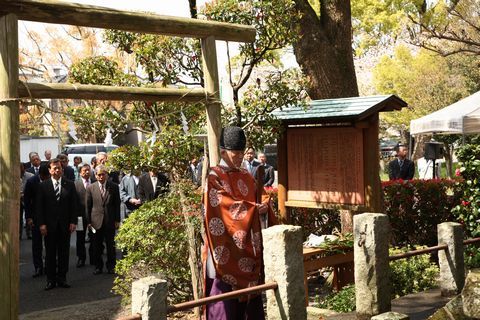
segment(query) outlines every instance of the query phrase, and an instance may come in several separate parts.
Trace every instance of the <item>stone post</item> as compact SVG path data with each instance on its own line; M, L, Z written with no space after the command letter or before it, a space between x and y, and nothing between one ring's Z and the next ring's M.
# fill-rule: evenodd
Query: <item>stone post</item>
M132 283L132 302L131 306L132 314L141 314L143 320L167 320L167 296L168 290L167 281L162 279L157 275L151 276L140 279Z
M449 296L459 294L463 288L465 281L464 259L463 232L463 228L461 224L452 222L446 222L437 225L438 239L438 244L444 244L448 245L448 249L439 251L438 253L440 270L440 276L439 285L443 296Z
M278 225L262 230L264 252L263 253L265 277L265 283L269 283L275 281L278 285L278 289L274 291L269 289L266 293L267 297L267 318L270 320L285 319L300 320L307 319L305 300L305 289L303 279L304 272L303 263L303 257L302 234L301 227L286 225Z
M388 217L384 214L372 213L365 213L354 216L354 261L355 275L356 309L357 319L370 319L371 317L391 310L391 286L389 276L389 252L390 226Z

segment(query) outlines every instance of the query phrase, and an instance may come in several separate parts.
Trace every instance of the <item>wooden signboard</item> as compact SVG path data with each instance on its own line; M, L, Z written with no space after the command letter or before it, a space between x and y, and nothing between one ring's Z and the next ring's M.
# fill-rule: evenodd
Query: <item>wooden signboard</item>
M287 204L293 202L297 207L299 203L305 203L309 207L308 203L316 204L365 205L365 199L363 141L363 129L352 127L308 127L304 128L287 128L288 185Z

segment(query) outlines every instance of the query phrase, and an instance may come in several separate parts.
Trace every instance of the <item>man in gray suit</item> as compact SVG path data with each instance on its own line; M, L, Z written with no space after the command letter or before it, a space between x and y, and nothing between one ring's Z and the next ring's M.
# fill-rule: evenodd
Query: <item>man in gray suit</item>
M93 258L96 269L93 274L97 275L103 273L103 265L102 252L103 244L105 241L107 252L107 256L106 267L109 274L114 274L114 270L116 262L115 243L114 241L115 231L120 226L120 202L119 189L118 185L108 180L108 173L107 168L103 165L97 166L95 174L97 181L86 188L86 206L87 218L89 222L89 228L91 228L93 233Z
M77 268L85 266L86 257L85 238L86 229L87 225L86 210L85 201L86 203L86 190L92 183L90 176L90 172L91 168L90 165L85 163L78 166L79 174L79 178L75 182L75 186L79 203L79 220L81 219L83 227L81 231L77 229L76 250L78 260L77 261ZM90 256L93 251L89 250Z
M138 191L139 178L140 172L137 170L133 170L131 174L128 174L123 177L119 186L120 190L120 199L124 205L125 213L125 218L128 218L131 212L132 212L140 207L141 203L140 197Z

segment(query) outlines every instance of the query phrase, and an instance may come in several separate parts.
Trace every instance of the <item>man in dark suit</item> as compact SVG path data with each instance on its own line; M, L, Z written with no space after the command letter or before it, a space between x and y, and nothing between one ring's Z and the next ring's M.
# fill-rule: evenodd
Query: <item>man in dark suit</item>
M31 166L24 171L27 172L37 175L41 164L41 161L39 155L36 153L32 153L30 157L30 162Z
M161 195L168 191L168 187L169 181L167 177L163 174L156 171L150 171L139 178L138 189L138 193L140 197L141 202L144 203L155 199Z
M267 160L266 155L263 153L259 153L258 156L259 162L260 160L262 167L263 165L265 169L264 174L264 187L270 187L273 185L275 178L274 168L266 162Z
M69 160L67 155L63 154L58 154L57 157L61 162L62 167L63 171L63 177L73 182L74 180L75 182L75 173L73 168L68 165Z
M255 150L251 147L250 147L245 151L244 160L244 167L252 176L256 178L256 172L258 168L261 164L259 161L255 160Z
M77 197L74 183L67 179L63 178L63 171L60 159L53 159L49 161L49 170L51 178L40 183L36 199L38 224L41 234L45 237L46 253L46 262L47 284L44 290L49 290L57 286L64 288L69 288L70 286L66 281L66 273L68 272L70 240L70 234L75 231L78 213L77 208Z
M20 195L20 200L19 223L19 239L22 240L22 236L24 224L24 208L25 210L24 193L27 180L35 175L33 174L25 171L25 169L22 163L20 163L20 176L21 180ZM27 239L32 239L32 233L30 225L26 224L25 229L27 237Z
M43 238L40 232L36 210L36 197L38 193L38 189L41 182L50 178L50 174L47 165L40 165L39 174L28 179L25 186L24 195L25 215L27 223L31 228L32 232L32 254L35 271L32 277L37 277L44 274L44 266L42 254L43 252Z
M34 151L30 151L32 152L29 152L28 156L29 160L28 162L23 163L25 170L31 167L32 166L31 159L32 161L32 156L35 154L39 155L38 154L38 153Z
M389 180L395 180L399 179L408 180L413 179L415 170L414 162L406 158L408 152L408 148L404 145L399 145L397 152L397 159L392 160L388 165L389 173Z
M114 241L115 231L120 226L120 202L119 189L118 185L108 180L108 173L107 169L103 164L96 167L96 177L97 181L88 187L86 191L86 206L87 218L89 222L89 228L92 228L93 234L93 255L95 267L94 275L103 273L103 265L102 252L103 244L105 241L107 252L107 257L106 266L109 274L113 274L116 262L115 243Z
M79 178L75 182L75 186L79 203L78 220L81 220L83 228L80 231L77 227L76 251L77 257L77 268L85 266L86 256L85 238L87 226L86 207L86 190L92 183L90 176L90 169L91 169L89 164L82 164L78 166L79 172ZM89 250L90 256L90 260L91 258L92 250Z

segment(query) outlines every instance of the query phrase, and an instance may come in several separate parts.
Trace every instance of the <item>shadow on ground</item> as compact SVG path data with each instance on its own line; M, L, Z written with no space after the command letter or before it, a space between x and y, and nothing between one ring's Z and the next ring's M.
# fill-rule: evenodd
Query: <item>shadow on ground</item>
M93 275L94 267L87 264L84 268L76 268L76 253L75 249L76 233L74 232L71 238L71 245L69 265L69 271L67 275L67 282L72 286L68 289L58 288L48 291L43 291L46 284L46 277L31 278L34 271L31 250L31 240L23 239L20 243L20 284L19 288L20 314L19 319L53 320L62 319L115 319L117 314L121 312L120 297L112 292L114 276L106 273L99 275Z

